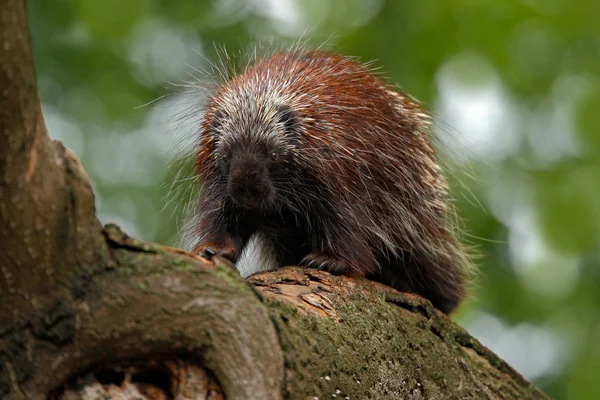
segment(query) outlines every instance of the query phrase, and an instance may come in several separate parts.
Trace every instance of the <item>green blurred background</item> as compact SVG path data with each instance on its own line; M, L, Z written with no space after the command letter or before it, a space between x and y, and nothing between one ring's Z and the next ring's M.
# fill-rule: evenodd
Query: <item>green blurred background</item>
M184 206L165 203L175 167L172 162L189 144L194 127L178 123L182 105L199 100L179 94L178 83L197 80L215 57L215 43L233 52L248 52L258 43L288 43L303 36L307 42L369 61L374 59L390 79L423 102L436 114L436 130L454 162L456 202L473 244L482 256L477 260L482 273L456 320L555 399L600 399L600 35L600 0L473 0L469 1L317 0L102 0L29 0L30 21L44 114L52 136L60 139L80 157L95 183L99 218L104 222L118 222L129 234L164 244L175 244Z

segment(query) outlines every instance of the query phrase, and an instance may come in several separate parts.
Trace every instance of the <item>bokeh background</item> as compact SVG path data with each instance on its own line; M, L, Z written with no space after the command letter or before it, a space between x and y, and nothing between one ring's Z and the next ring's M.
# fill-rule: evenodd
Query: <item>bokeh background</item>
M181 106L199 100L181 94L180 83L198 81L217 54L215 47L224 46L232 53L249 53L257 43L285 44L303 38L307 43L375 62L390 79L424 103L436 116L436 131L452 159L456 201L471 244L477 248L481 273L470 299L456 316L457 321L555 399L600 399L600 0L478 0L474 1L314 0L52 0L29 0L30 22L43 108L52 137L59 138L81 158L95 185L99 218L104 222L117 222L131 235L169 245L176 243L183 210L182 201L165 202L174 180L186 183L185 175L174 176L182 150L189 150L193 127L180 123Z

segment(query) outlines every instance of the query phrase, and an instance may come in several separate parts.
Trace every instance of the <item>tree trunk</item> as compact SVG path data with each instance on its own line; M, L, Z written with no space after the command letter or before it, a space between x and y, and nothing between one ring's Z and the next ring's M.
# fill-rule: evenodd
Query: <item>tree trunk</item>
M418 296L403 294L376 283L290 267L242 280L231 264L218 258L211 262L179 250L162 247L130 238L115 226L102 227L95 215L94 197L88 177L77 158L59 142L51 142L44 125L36 84L24 0L4 0L0 12L0 249L0 397L4 399L149 398L308 399L325 398L358 399L436 399L463 398L537 399L546 397L498 357Z

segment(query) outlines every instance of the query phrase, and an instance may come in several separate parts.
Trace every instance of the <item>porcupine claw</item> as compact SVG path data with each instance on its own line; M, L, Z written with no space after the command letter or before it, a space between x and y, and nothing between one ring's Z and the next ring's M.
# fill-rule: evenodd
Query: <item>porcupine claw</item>
M210 248L206 248L204 251L204 254L205 258L209 258L209 259L213 257L216 253L211 249Z
M347 273L351 270L348 264L345 260L339 258L328 256L324 254L320 253L310 253L300 261L299 265L303 267L324 270L336 274L342 274Z
M235 253L233 249L227 248L218 249L214 247L210 247L206 246L204 250L200 252L201 256L209 260L213 260L213 257L218 256L227 259L233 263L236 261Z

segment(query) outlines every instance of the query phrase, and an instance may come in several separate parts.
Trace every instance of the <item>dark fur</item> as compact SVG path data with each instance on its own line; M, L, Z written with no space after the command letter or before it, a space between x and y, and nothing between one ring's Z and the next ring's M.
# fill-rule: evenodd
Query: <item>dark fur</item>
M273 244L275 266L294 265L321 268L334 273L370 277L403 291L420 293L446 314L451 312L465 295L465 270L469 260L446 224L446 190L427 136L425 115L417 104L398 92L396 88L369 73L362 65L336 55L319 52L292 52L277 54L256 64L216 90L207 106L197 164L203 185L195 234L199 239L195 251L202 254L207 248L236 262L252 235L259 232ZM249 111L249 105L256 106L255 114Z

